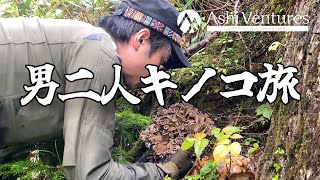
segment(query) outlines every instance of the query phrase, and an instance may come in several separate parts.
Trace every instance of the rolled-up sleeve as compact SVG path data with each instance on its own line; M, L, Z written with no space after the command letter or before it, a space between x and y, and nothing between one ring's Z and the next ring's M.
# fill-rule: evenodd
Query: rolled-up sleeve
M115 124L115 104L114 99L104 106L100 103L86 98L73 98L65 101L64 129L63 128L65 144L63 162L63 169L67 179L74 179L78 180L87 179L119 179L123 180L130 179L162 179L165 169L160 165L151 163L131 164L119 164L113 161L111 155L111 149L113 145L113 132ZM71 74L78 71L81 67L91 71L94 75L94 79L85 79L72 82L66 82L65 93L69 93L92 90L99 94L102 92L103 86L107 87L107 93L112 86L114 79L114 69L112 65L116 63L114 60L116 52L112 52L112 44L103 39L100 44L96 41L85 40L75 45L71 51L75 51L71 61L67 64L66 69L67 74Z

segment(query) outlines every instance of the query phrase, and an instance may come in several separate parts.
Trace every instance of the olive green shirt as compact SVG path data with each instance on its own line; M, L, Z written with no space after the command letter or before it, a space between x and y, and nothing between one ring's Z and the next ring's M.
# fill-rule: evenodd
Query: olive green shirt
M110 152L113 145L113 134L115 123L115 103L114 99L105 106L87 98L76 98L67 100L63 102L57 97L57 93L66 94L81 91L93 90L101 95L103 85L107 87L107 93L112 86L114 79L114 71L113 64L120 64L115 43L111 37L102 29L83 22L71 20L54 20L34 18L0 19L0 147L13 145L18 143L31 142L54 137L63 133L65 144L63 162L63 169L67 179L94 179L161 179L167 170L160 165L150 163L122 165L113 161ZM25 106L20 107L20 98L27 94L23 85L32 86L29 72L25 65L39 66L49 62L55 67L52 74L52 80L60 84L57 89L52 103L45 107L39 104L35 98ZM64 75L77 72L80 68L85 68L94 74L94 79L86 79L69 82ZM44 88L37 93L38 97L45 97L47 92Z

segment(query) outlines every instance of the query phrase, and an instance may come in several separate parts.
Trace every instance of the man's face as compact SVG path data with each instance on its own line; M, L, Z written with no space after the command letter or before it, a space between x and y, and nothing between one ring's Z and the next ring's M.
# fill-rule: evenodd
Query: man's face
M159 67L168 59L168 54L166 49L161 49L157 51L150 56L149 57L150 45L150 41L149 39L150 35L150 31L147 29L143 29L136 33L137 34L132 35L128 43L118 45L119 56L120 56L122 63L122 74L125 85L127 89L134 89L138 88L141 84L140 77L146 77L149 75L149 71L146 69L146 65L150 64L151 65L155 65Z

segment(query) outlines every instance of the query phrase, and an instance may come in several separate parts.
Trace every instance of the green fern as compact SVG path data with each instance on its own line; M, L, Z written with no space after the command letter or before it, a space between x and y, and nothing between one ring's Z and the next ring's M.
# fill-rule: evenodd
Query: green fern
M144 116L133 112L129 110L124 110L124 111L116 113L116 125L114 138L115 140L115 147L113 148L112 155L113 158L116 162L121 163L135 162L141 155L142 149L142 143L139 139L139 135L141 131L147 128L147 126L151 124L151 116Z
M34 163L26 160L24 161L19 161L2 164L0 164L0 178L3 179L9 177L14 177L18 178L22 180L35 180L39 179L44 180L50 179L55 180L60 180L65 179L64 175L61 169L58 169L55 167L47 165L44 165L40 163Z

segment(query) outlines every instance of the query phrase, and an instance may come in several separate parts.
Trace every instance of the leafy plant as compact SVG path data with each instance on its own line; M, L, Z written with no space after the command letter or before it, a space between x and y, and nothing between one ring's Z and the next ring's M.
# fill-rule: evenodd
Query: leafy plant
M259 141L259 140L249 137L251 138L246 138L244 143L245 143L246 146L251 146L248 150L248 155L253 155L260 150Z
M229 154L236 156L240 155L241 150L241 146L239 142L231 142L244 137L242 137L239 133L242 130L238 127L232 126L228 126L222 129L218 128L214 128L211 130L211 134L217 140L214 143L213 153L211 157L206 156L200 160L202 154L206 148L210 143L209 139L213 139L210 135L207 140L205 133L199 133L195 134L193 138L186 138L183 142L181 146L182 150L187 150L193 147L196 155L197 160L195 164L201 166L195 172L197 173L192 173L193 175L186 176L185 179L190 180L218 179L219 175L218 176L216 167L218 163L220 163L227 158Z
M206 178L203 179L217 179L218 177L219 176L215 173L216 167L216 163L215 163L211 160L207 162L203 168L201 168L200 173L201 176Z
M274 167L276 172L280 172L278 171L282 168L281 167L278 163L274 163L273 166Z
M211 134L214 135L217 140L216 146L215 147L213 151L213 154L214 162L218 163L224 160L229 154L230 153L235 156L241 155L240 154L241 150L241 146L239 142L235 142L231 143L231 140L235 140L237 139L244 138L239 134L236 132L241 132L241 128L233 126L228 126L222 129L218 128L214 128L211 130Z
M201 155L206 147L208 146L209 142L209 140L204 138L206 137L206 135L205 133L198 133L194 135L194 138L186 138L183 142L181 148L183 150L187 150L191 148L192 147L194 147L194 149L197 159L199 160Z
M260 141L254 138L250 137L248 138L246 138L245 141L245 145L247 145L247 146L253 143L259 143Z
M276 156L277 154L280 155L286 154L285 153L284 149L283 149L279 147L278 148L275 152Z
M276 51L281 44L280 42L274 42L269 46L268 51Z
M260 147L258 143L254 143L251 148L248 149L248 154L251 155L256 154L254 153L260 150Z
M208 179L213 180L217 180L218 178L218 174L214 173L216 172L216 163L213 162L215 161L209 160L210 161L206 162L205 166L200 169L200 173L197 174L193 176L186 176L185 179L188 180L206 180Z
M256 109L256 114L257 116L261 115L269 120L270 120L273 112L272 106L268 103L261 105Z
M129 111L133 111L134 107L133 105L128 102L125 98L121 97L117 99L116 104L116 110L117 112L121 112L126 110Z
M274 154L277 155L284 155L285 153L284 149L283 149L279 147L278 147ZM276 173L277 173L279 172L281 168L280 163L279 165L276 161L273 165L273 167ZM278 177L280 176L276 175L271 179L273 180L277 180L280 178Z
M264 126L265 122L266 122L264 118L268 119L266 120L271 120L271 115L272 117L273 110L272 106L268 103L264 104L263 104L258 107L257 106L256 112L255 110L257 116L262 116L260 117L260 121Z
M172 178L167 175L161 180L172 180Z

